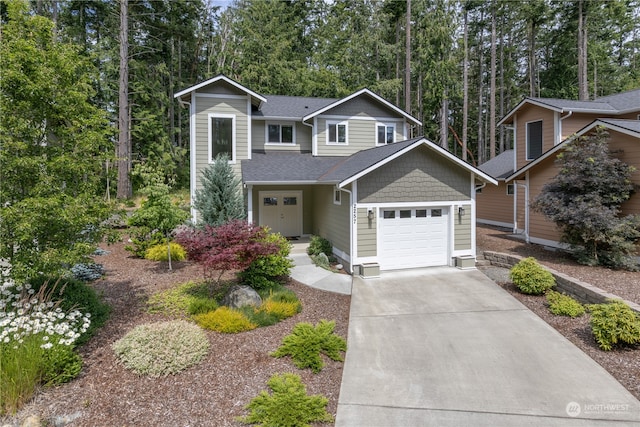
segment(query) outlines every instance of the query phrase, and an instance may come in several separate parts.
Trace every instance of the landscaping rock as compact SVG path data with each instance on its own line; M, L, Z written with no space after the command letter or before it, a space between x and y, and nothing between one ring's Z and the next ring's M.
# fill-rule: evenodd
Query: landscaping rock
M258 307L262 304L262 300L258 293L253 289L251 287L234 285L223 299L223 305L233 308L239 308L248 305L252 305Z

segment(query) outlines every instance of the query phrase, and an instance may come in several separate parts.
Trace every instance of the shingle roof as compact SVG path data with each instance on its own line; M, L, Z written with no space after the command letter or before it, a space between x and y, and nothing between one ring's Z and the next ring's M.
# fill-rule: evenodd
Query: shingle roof
M335 102L337 99L286 96L274 95L268 95L264 97L268 100L259 111L254 111L253 117L266 117L271 118L275 117L292 118L300 119L305 116L323 108Z
M640 109L640 88L621 93L598 98L597 99L598 102L606 102L614 108L619 111L625 111L629 110Z
M596 101L583 101L548 98L527 98L540 103L564 110L572 110L591 111L593 110L601 112L611 112L613 113L617 111L612 105L606 102Z
M614 119L602 118L597 121L607 124L628 130L640 134L640 120L634 120Z
M514 157L515 153L514 150L506 150L504 152L479 166L478 169L492 176L497 179L503 179L510 175L514 172Z
M308 154L277 152L271 152L267 153L252 153L252 160L242 160L242 178L244 183L258 183L271 182L275 183L296 182L316 182L318 178L337 163L344 160L346 157L332 157L314 156Z

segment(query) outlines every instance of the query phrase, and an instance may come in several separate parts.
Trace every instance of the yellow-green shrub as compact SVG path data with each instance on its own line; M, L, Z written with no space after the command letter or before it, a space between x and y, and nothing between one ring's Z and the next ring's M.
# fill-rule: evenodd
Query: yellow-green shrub
M510 277L516 287L522 292L526 294L539 295L555 286L555 279L551 273L538 263L536 259L531 256L520 261L510 269Z
M194 316L194 319L198 325L204 328L224 333L237 333L254 329L258 326L249 320L243 313L229 308L230 307L223 306L214 311Z
M585 309L583 305L571 297L555 291L549 290L546 294L546 298L549 305L549 309L553 314L574 317L579 317L585 313Z
M280 320L282 320L293 316L301 311L301 305L299 301L290 302L288 301L276 301L269 298L263 302L259 310L275 316Z
M145 259L155 261L168 261L168 250L167 245L162 244L153 246L146 250L145 255ZM171 253L171 257L172 261L182 261L186 259L186 251L182 246L172 241L169 245Z

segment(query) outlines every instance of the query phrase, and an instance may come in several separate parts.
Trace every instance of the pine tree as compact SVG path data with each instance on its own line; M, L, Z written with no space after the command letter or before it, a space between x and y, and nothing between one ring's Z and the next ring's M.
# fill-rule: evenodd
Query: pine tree
M228 161L228 155L224 154L220 154L216 158L214 163L204 170L201 178L202 188L197 190L195 195L194 206L199 212L201 217L199 222L213 226L218 226L235 219L242 219L245 217L244 212L244 202L240 187L241 183L239 178L235 175L231 166Z

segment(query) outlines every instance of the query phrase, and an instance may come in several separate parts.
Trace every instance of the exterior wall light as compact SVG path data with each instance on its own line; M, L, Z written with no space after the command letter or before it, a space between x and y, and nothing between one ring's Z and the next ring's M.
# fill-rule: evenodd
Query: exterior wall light
M374 218L374 210L372 209L368 209L367 216L368 220L373 220Z
M460 217L464 216L465 215L465 211L464 207L460 206L458 210L458 213Z

